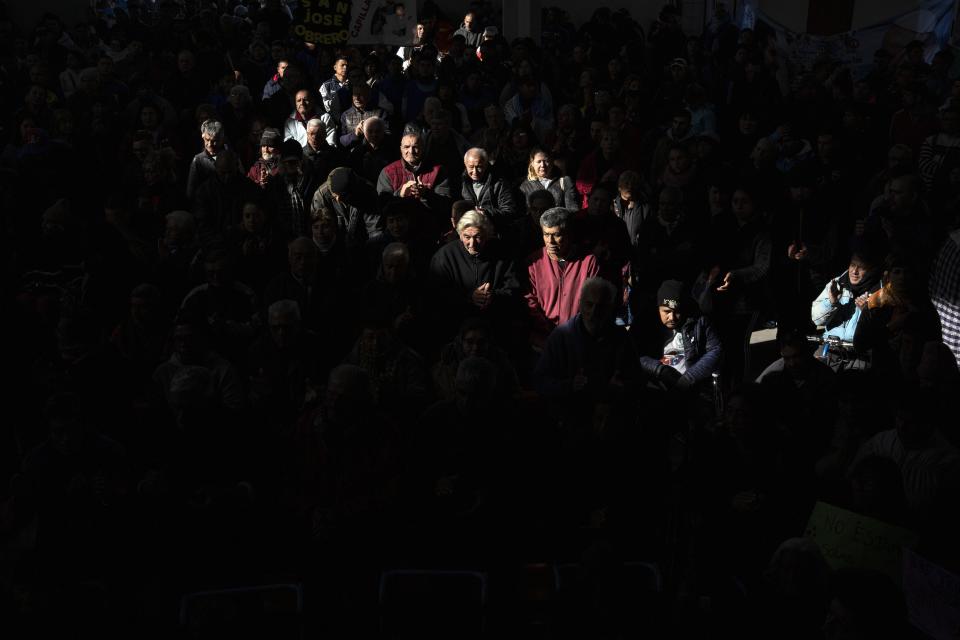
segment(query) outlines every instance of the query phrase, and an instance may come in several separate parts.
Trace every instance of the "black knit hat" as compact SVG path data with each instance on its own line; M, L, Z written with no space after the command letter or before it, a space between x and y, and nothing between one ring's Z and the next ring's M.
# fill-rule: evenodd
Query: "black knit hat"
M657 302L658 306L665 306L674 310L681 310L687 307L687 299L686 288L683 282L676 280L666 280L660 286L657 293Z

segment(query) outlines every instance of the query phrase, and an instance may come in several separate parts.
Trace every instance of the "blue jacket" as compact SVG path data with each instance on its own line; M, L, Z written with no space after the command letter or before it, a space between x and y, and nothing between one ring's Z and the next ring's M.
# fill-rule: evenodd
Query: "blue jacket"
M827 283L822 291L812 304L811 309L811 319L815 325L825 327L824 336L834 336L845 341L853 342L857 325L861 316L861 310L856 306L854 294L845 287L841 287L841 292L836 305L830 304L829 293L832 281ZM837 278L838 283L845 273Z
M686 370L682 377L691 386L710 379L712 373L719 371L723 353L719 336L710 321L704 315L687 318L680 330L682 337ZM659 367L666 366L661 363L664 345L673 339L674 333L661 325L663 331L661 335L664 339L659 342L658 351L654 352L652 346L647 351L649 355L640 356L640 363L645 373L652 377L656 377Z
M606 402L629 399L633 393L632 382L639 382L642 377L634 345L622 327L614 327L604 336L596 338L588 333L578 312L574 318L558 326L550 335L533 373L534 384L537 391L546 398L571 401L576 395L573 390L573 379L581 370L588 381L583 393L596 402ZM624 384L620 390L608 384L615 374Z

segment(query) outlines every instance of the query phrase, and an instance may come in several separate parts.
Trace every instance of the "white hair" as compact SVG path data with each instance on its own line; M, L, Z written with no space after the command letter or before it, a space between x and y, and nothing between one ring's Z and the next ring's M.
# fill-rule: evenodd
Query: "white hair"
M586 279L581 288L581 299L589 291L599 290L607 302L613 302L617 295L617 290L615 286L604 278L596 277Z
M460 234L466 229L471 227L480 228L488 236L492 234L493 230L492 226L488 218L481 212L475 210L471 210L464 213L458 221L456 227L457 233Z
M290 299L281 299L271 304L268 308L268 318L272 318L282 316L293 316L298 323L301 319L301 316L299 304L295 301Z
M306 122L306 127L308 130L312 127L320 128L325 126L322 120L318 118L312 118Z
M464 155L464 164L472 156L476 156L487 162L489 161L489 157L487 152L485 149L478 147L473 147L468 150Z

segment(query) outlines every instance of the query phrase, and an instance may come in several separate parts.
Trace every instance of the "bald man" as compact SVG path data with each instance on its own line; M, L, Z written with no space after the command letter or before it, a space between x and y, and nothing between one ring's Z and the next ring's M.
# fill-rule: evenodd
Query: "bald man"
M495 178L489 168L489 159L486 150L475 147L468 150L464 156L464 172L461 179L461 198L474 204L472 208L482 213L499 226L522 215L513 197L511 189L503 180Z

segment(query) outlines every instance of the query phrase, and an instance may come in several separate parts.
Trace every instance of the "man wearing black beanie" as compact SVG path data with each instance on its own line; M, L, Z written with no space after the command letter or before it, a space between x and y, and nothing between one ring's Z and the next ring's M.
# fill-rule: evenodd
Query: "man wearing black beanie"
M644 371L667 389L688 390L711 378L712 373L719 371L722 354L722 349L718 335L707 318L699 314L696 303L690 296L684 283L676 280L665 280L659 288L656 299L658 304L660 331L655 333L640 359Z

